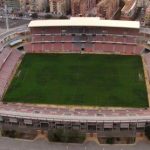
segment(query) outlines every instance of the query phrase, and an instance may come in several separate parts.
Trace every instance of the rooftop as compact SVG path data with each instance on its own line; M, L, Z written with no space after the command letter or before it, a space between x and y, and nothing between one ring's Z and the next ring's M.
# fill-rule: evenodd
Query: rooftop
M135 0L125 0L125 4L123 8L122 7L122 12L126 13L127 14L132 10L135 8L137 1Z
M32 28L33 27L53 27L70 26L75 26L80 27L80 26L97 27L104 27L121 28L127 28L138 29L140 28L140 24L139 21L132 21L116 20L102 20L98 17L71 17L70 19L48 20L35 20L30 22L28 26L28 27Z

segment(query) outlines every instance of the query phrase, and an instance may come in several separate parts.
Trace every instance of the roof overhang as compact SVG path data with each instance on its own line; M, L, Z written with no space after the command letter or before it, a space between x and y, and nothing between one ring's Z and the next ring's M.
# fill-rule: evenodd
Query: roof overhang
M42 27L73 27L83 27L81 26L88 27L102 27L119 28L127 28L136 29L140 29L140 22L138 21L133 21L117 20L102 20L98 17L71 17L70 19L66 19L48 20L35 20L30 22L28 26L29 28Z

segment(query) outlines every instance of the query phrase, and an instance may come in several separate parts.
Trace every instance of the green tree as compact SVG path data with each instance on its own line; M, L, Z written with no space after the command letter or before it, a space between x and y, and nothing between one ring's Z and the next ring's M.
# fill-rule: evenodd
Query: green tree
M38 18L38 14L36 13L32 13L34 14L31 14L32 19L37 19Z
M68 19L68 17L63 15L58 18L60 19Z
M58 129L54 131L49 131L48 136L49 141L57 142L72 143L83 143L85 139L85 134L83 134L76 130L68 130Z
M46 14L45 17L45 19L49 19L53 18L52 15L48 14Z
M110 137L112 138L107 138L106 143L109 144L114 144L114 138Z
M150 141L150 126L147 126L145 129L145 134Z
M50 12L50 8L51 7L47 6L45 12L46 10L46 13Z

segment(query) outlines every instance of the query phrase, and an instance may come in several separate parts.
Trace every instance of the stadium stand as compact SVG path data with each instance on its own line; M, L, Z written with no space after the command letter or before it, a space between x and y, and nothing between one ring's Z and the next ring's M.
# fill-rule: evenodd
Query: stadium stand
M88 20L83 23L82 20L79 24L83 26L77 27L78 23L80 19L79 20L73 19L70 24L70 26L65 26L64 21L54 21L51 27L47 26L44 21L32 22L30 27L32 36L32 42L25 45L24 48L26 52L33 53L56 53L60 52L75 53L73 52L79 53L83 51L89 53L116 53L128 55L139 55L143 47L137 46L136 40L139 36L139 26L137 22L133 23L129 22L118 22L114 25L112 21L100 21L100 22L96 19ZM15 103L8 103L4 104L0 103L0 120L3 124L2 128L6 125L10 125L8 129L13 129L13 127L24 129L24 127L34 127L31 129L41 129L43 124L48 124L48 129L56 129L60 127L68 129L72 128L77 127L82 131L90 133L98 132L100 136L104 137L104 131L109 132L118 130L126 132L131 131L139 133L140 130L144 131L146 125L150 125L149 121L150 119L150 109L142 108L144 109L128 108L121 109L119 108L115 109L103 108L86 109L63 107L53 107L46 106L34 105ZM22 55L19 51L9 48L5 48L0 54L0 98L2 97L13 73L15 67L19 60ZM150 54L145 55L145 60L148 68L149 76L150 81ZM95 130L91 131L91 125ZM120 132L120 137L124 133ZM117 136L114 133L110 135Z
M3 45L0 41L0 54L3 50Z
M73 49L73 44L69 42L69 43L64 44L63 46L63 50L64 52L68 52L71 51L72 53Z
M140 36L139 31L140 25L139 27L139 22L133 21L127 21L128 24L126 26L124 21L120 21L104 20L99 20L99 18L94 19L92 18L85 18L81 19L77 18L72 18L69 20L58 20L44 21L32 21L29 25L31 32L32 39L31 44L32 49L27 49L27 52L41 53L44 52L50 53L57 52L72 52L77 53L83 51L87 53L93 52L92 53L96 52L101 53L116 53L120 54L137 55L141 53L142 47L134 48L137 46L136 39ZM83 19L87 19L87 24L85 24L85 20L83 23Z
M0 54L0 69L1 69L3 65L11 53L13 51L9 48L5 48Z
M45 123L48 124L48 128L50 129L59 128L60 124L62 129L73 129L73 127L78 127L81 133L82 132L94 133L93 132L103 133L103 135L98 135L103 137L104 134L107 137L105 134L108 133L115 136L115 134L110 132L117 129L117 131L121 131L119 135L119 138L124 132L122 131L128 132L129 130L131 135L131 131L136 129L137 132L142 130L145 128L146 124L145 120L148 120L149 116L149 110L132 108L118 109L112 110L114 109L84 109L76 108L72 110L67 107L61 108L63 107L52 107L42 106L44 107L39 106L24 104L19 104L7 103L9 104L1 105L0 103L0 113L3 114L7 114L7 116L12 116L8 118L5 116L3 116L2 119L5 125L7 124L12 130L12 126L21 127L29 127L33 127L32 130L37 129L35 130L40 129L42 128L41 124ZM94 126L94 130L91 130L91 125ZM144 116L144 120L140 118ZM117 128L116 129L116 124L118 124ZM132 134L131 137L136 135ZM128 137L130 137L128 133ZM72 126L67 126L70 125Z
M0 97L1 99L5 91L8 84L10 78L11 78L13 71L15 67L18 62L18 61L22 54L18 51L16 50L12 50L8 48L8 49L5 50L3 55L3 59L1 60L4 60L0 70ZM7 53L7 56L6 54Z

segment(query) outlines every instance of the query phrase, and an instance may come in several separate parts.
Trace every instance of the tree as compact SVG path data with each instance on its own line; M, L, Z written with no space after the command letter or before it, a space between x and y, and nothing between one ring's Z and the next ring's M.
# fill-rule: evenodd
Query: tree
M48 14L46 14L45 17L45 19L51 19L52 17L52 15Z
M38 18L38 14L36 13L32 13L31 15L32 19L37 19Z
M145 129L145 134L150 141L150 126L147 126Z
M61 19L68 19L68 17L63 15L62 15L58 18Z
M54 131L49 131L48 133L48 137L49 141L57 142L61 142L62 138L63 130L62 129L58 129Z
M67 136L68 134L68 142L71 143L83 143L84 141L86 136L85 135L85 134L78 132L80 131L74 130L70 130L72 131L68 131Z
M114 138L110 137L112 138L107 138L106 143L109 144L114 144Z
M21 12L19 12L18 15L19 17L23 17L23 13Z
M48 137L49 141L57 142L72 143L83 143L85 139L85 134L83 134L76 130L68 130L58 129L54 131L49 131L48 133Z
M51 7L47 6L45 12L46 10L46 13L50 12L50 8Z

